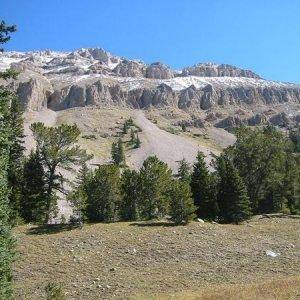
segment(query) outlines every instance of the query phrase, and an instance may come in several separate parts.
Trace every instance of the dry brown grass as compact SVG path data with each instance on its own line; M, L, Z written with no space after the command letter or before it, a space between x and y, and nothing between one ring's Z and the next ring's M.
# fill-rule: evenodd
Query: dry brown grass
M209 149L215 153L219 153L226 147L234 142L233 136L224 130L219 128L211 127L203 128L189 127L187 132L182 132L181 126L174 126L174 124L180 121L185 120L191 120L191 115L184 111L179 109L173 108L156 109L152 108L145 112L147 116L152 122L155 122L159 128L169 132L176 132L181 135L189 138L197 142L200 146L205 147ZM200 118L204 118L204 115L199 115Z
M215 300L219 299L226 300L240 300L267 299L271 300L272 299L300 299L300 276L297 276L284 279L267 280L260 283L246 284L218 285L213 286L202 289L197 292L184 292L166 295L148 296L137 296L137 299L146 299L165 300L172 299L176 300L180 299L193 300Z
M248 224L240 225L220 225L207 223L203 224L194 222L186 226L175 227L168 223L156 223L151 225L147 223L121 223L85 225L83 229L61 228L37 228L33 226L22 226L15 229L15 233L20 257L14 265L14 273L17 299L43 299L45 285L49 282L62 283L68 299L110 299L115 298L168 299L173 297L177 299L250 299L293 299L299 296L299 280L300 258L299 251L300 243L299 239L300 225L299 219L275 219L255 219ZM266 250L280 251L280 256L273 258L265 255Z
M110 156L110 151L112 142L115 141L125 120L130 117L130 110L113 108L101 108L101 109L94 107L83 107L81 108L76 108L64 110L57 113L57 126L63 123L72 124L76 123L82 133L78 143L83 148L94 155L96 159L107 160ZM87 135L91 135L95 136L95 139L87 139L83 137Z

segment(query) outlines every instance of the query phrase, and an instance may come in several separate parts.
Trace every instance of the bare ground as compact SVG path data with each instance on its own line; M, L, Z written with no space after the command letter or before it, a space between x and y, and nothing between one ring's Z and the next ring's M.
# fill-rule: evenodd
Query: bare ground
M143 111L134 111L133 114L135 121L142 130L141 141L142 141L141 148L132 150L128 159L129 164L135 169L139 169L143 161L150 155L156 155L161 160L167 163L172 170L176 172L178 165L178 161L184 158L190 163L194 163L198 150L205 154L208 165L211 159L210 154L212 150L206 147L200 145L195 141L184 136L172 134L161 129L150 121L146 117Z
M68 299L111 299L115 298L156 299L229 299L251 299L251 297L238 297L247 284L251 284L248 295L256 289L261 292L260 284L264 286L264 290L274 291L275 286L291 286L272 297L263 297L269 299L297 299L300 295L299 279L300 261L300 219L256 219L243 225L227 225L192 223L187 226L174 227L167 223L124 223L85 225L82 230L64 227L40 228L29 226L22 226L15 229L20 257L14 264L14 274L17 299L43 299L45 286L49 281L63 284ZM266 249L281 254L275 258L266 255ZM200 297L200 295L219 295L219 297ZM253 299L262 299L264 294ZM271 285L263 283L271 280ZM228 297L221 297L222 293ZM236 295L236 298L227 296Z
M43 109L43 110L36 112L38 111L29 111L25 112L24 117L24 133L25 137L24 141L24 145L27 153L29 153L31 149L35 146L35 143L34 138L30 129L30 125L35 122L41 122L45 124L47 126L55 126L57 117L57 113L49 109Z

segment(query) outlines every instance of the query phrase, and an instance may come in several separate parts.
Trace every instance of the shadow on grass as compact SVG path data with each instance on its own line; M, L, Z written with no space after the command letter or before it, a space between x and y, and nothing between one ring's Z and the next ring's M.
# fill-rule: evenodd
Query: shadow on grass
M160 221L162 222L135 222L130 224L130 226L147 227L170 227L177 226L174 223L165 221Z
M47 225L41 225L28 229L27 234L30 235L38 235L49 234L53 234L61 232L69 231L75 229L80 228L80 226L79 225L61 224L49 224Z

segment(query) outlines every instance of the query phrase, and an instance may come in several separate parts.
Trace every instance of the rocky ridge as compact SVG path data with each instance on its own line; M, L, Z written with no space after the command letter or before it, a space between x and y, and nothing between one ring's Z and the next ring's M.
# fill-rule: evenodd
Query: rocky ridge
M121 106L142 109L153 107L161 108L168 107L174 107L190 112L197 112L203 116L203 126L212 124L218 127L229 128L244 124L255 126L270 123L284 127L299 123L300 105L300 85L265 80L251 71L224 64L219 65L211 63L199 64L192 67L188 67L178 72L159 62L148 65L139 60L131 60L113 55L100 48L79 49L73 52L38 51L34 52L7 52L0 55L0 71L10 67L20 72L18 81L9 83L16 91L27 109L38 110L45 107L55 110L59 110L74 107L92 105L101 106ZM245 112L241 114L235 113L239 108Z

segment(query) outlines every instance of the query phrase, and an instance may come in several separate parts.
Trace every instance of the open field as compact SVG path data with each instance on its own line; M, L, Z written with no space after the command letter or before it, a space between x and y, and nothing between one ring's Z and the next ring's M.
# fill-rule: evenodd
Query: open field
M68 299L110 299L114 298L155 299L300 299L300 281L299 277L300 263L300 219L275 218L269 219L255 217L248 223L241 225L224 225L194 222L186 226L175 227L168 223L123 223L86 225L81 229L74 229L67 227L38 228L33 226L22 226L15 229L18 251L21 255L14 265L14 273L17 299L44 299L44 287L49 282L62 283ZM274 258L266 255L266 249L281 254Z

